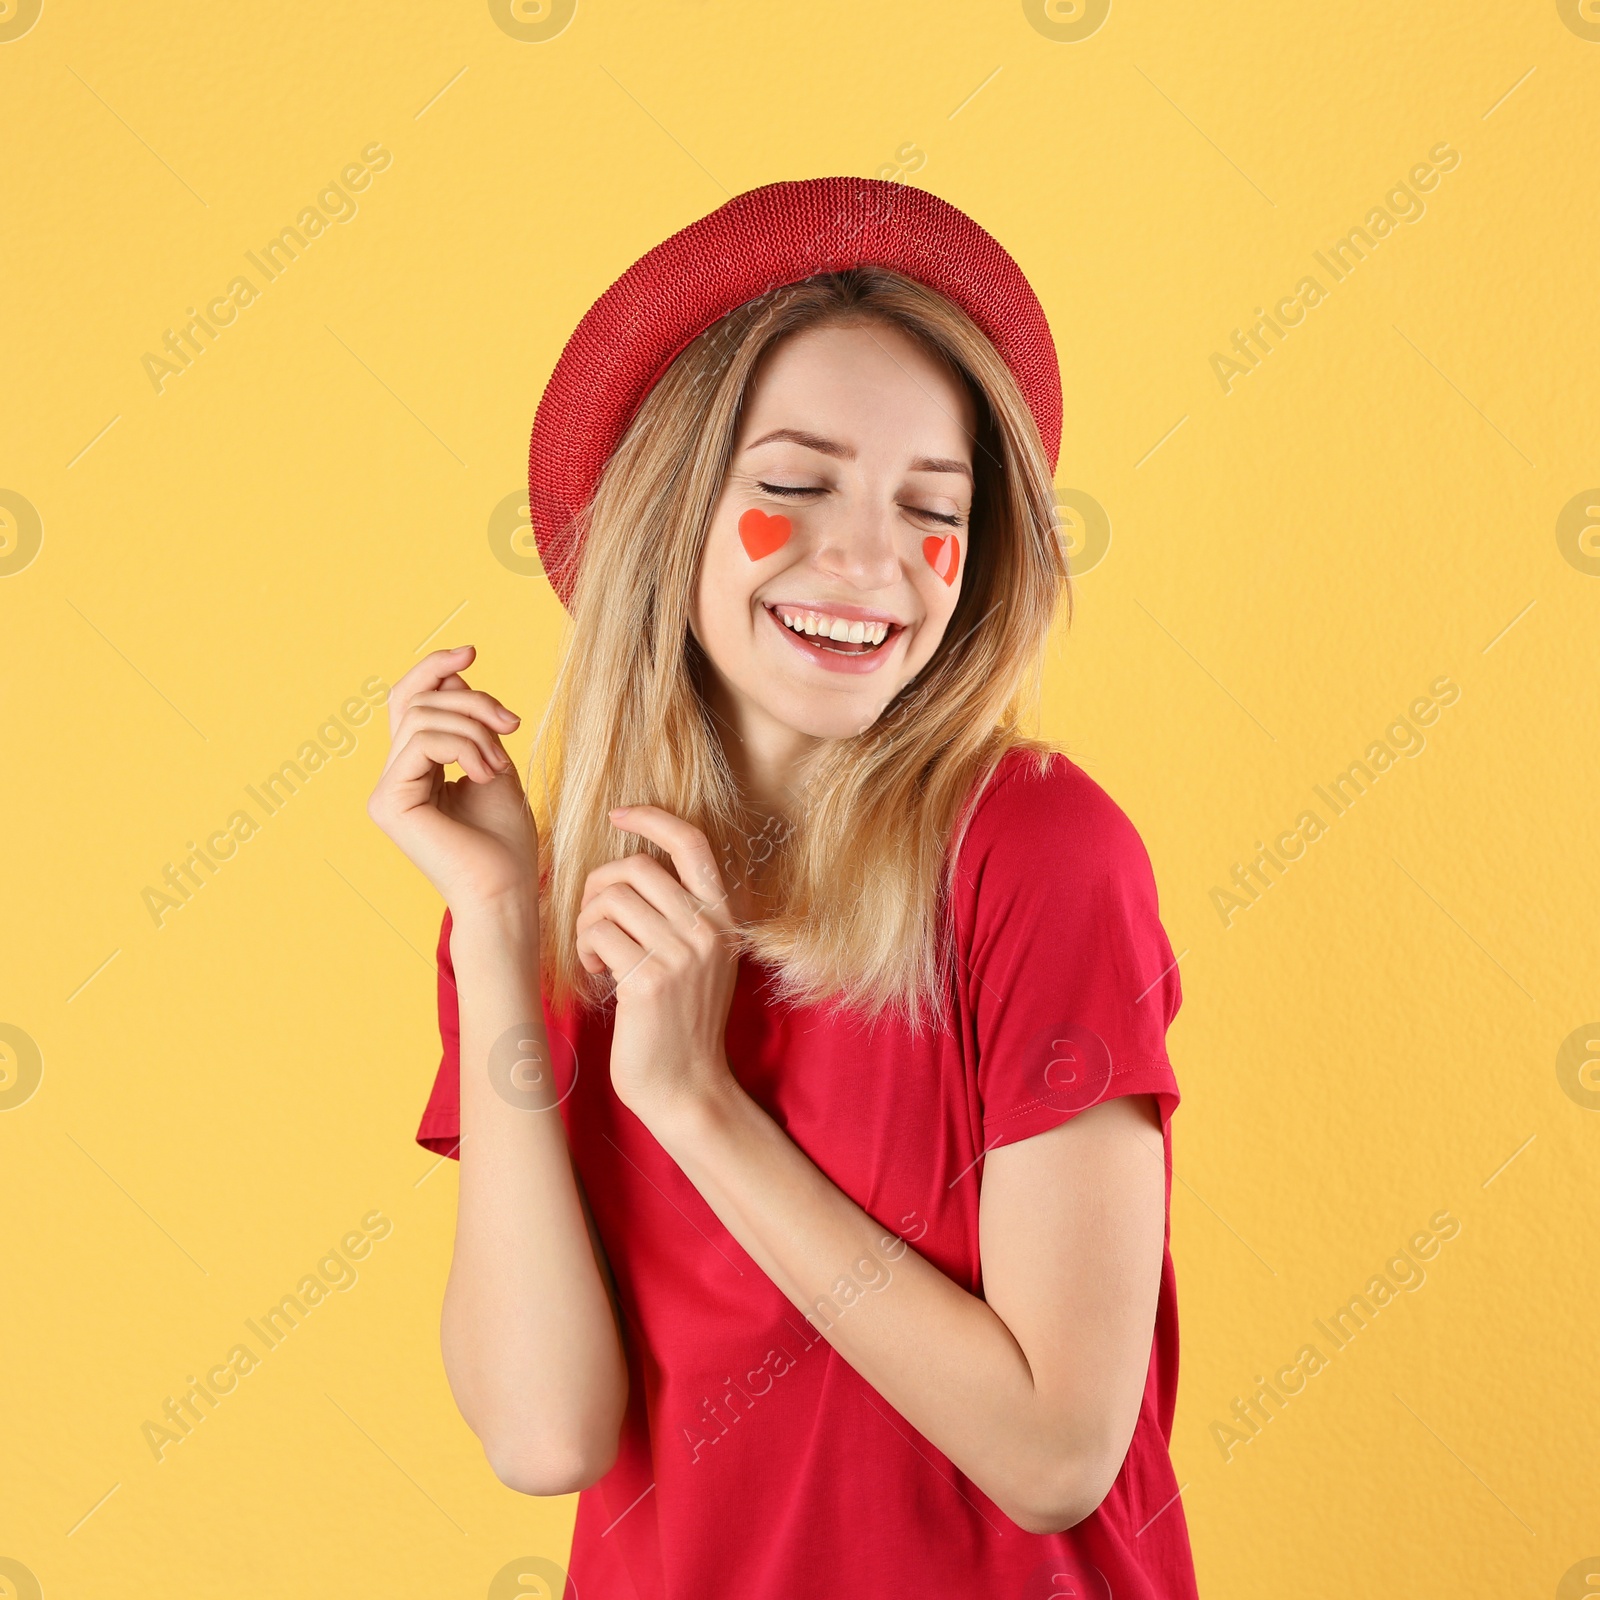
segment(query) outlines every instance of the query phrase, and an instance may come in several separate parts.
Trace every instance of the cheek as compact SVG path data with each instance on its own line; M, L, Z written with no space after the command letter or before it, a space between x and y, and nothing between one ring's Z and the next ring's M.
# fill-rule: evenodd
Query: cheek
M917 584L931 615L948 618L955 609L965 584L968 549L965 532L952 532L940 535L928 534L920 538L917 568Z
M705 559L707 568L721 575L723 583L741 580L754 565L745 547L753 524L746 526L753 512L731 500L718 506L707 533Z
M965 553L960 537L953 532L945 535L926 535L921 542L922 556L925 564L945 587L954 590L959 576Z
M919 552L910 574L924 613L924 622L913 650L918 663L928 660L941 642L961 598L967 552L962 535L925 536L919 542ZM945 581L944 572L952 573L950 581Z
M753 592L757 582L757 570L742 546L735 513L719 512L708 533L696 590L696 609L700 632L715 639L728 638L746 626Z
M738 517L737 529L740 545L749 561L756 564L781 549L788 543L793 532L793 525L789 517L780 513L768 513L758 508L749 508Z

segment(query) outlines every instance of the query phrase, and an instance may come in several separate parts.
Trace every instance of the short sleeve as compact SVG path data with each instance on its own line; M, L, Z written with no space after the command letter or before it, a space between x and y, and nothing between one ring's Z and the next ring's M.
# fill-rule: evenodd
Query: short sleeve
M1182 1001L1178 967L1159 915L1154 873L1142 840L1129 819L1099 785L1066 757L1056 754L1043 774L1020 752L1008 757L976 810L963 843L957 880L957 928L966 968L962 974L975 1036L985 1150L1043 1133L1103 1100L1138 1092L1155 1094L1164 1130L1181 1097L1165 1043L1167 1030Z
M438 1024L443 1053L416 1136L417 1143L436 1154L459 1158L460 1128L459 1084L459 1010L450 948L451 914L446 909L436 950Z

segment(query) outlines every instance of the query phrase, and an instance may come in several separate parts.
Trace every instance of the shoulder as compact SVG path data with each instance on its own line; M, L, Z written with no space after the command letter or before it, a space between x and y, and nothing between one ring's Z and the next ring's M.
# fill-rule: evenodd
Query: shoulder
M1140 833L1121 806L1084 769L1058 750L1041 754L1025 747L1008 752L978 796L957 854L952 891L957 948L979 982L973 997L978 1013L998 994L1024 1016L1072 1000L1073 1020L1104 1041L1115 1059L1150 1060L1164 1049L1159 1030L1173 1019L1183 999L1176 963L1162 922L1154 869ZM1160 984L1161 1003L1140 1004Z
M1014 747L1005 754L975 800L958 850L957 875L971 882L996 875L1074 882L1083 887L1112 880L1149 880L1152 869L1143 839L1125 811L1096 780L1061 751Z

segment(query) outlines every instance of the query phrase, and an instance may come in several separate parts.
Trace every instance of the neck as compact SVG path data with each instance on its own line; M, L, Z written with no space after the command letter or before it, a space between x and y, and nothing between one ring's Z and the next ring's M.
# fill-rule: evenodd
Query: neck
M786 726L729 691L719 683L709 689L708 700L730 769L738 783L741 796L758 821L773 817L780 822L796 821L802 806L802 770L806 759L822 741Z
M761 922L777 910L772 878L803 809L803 765L822 740L782 724L737 694L712 671L705 686L706 702L728 763L750 818L750 834L742 841L731 841L731 854L722 864L732 910L740 922Z

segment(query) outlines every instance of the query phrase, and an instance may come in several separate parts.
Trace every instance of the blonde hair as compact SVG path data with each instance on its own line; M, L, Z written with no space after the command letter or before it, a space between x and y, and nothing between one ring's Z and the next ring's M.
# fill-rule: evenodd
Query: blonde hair
M703 695L707 662L687 623L707 531L732 458L746 386L762 357L783 338L818 325L885 323L907 332L969 389L975 405L974 496L960 600L934 656L869 725L855 735L824 741L807 761L799 813L782 824L770 868L773 915L732 934L743 954L772 968L775 998L800 1004L835 999L874 1019L888 1009L913 1030L943 1017L953 971L946 910L957 850L971 807L1008 749L1024 747L1044 766L1053 747L1020 732L1022 712L1036 700L1045 645L1063 593L1071 616L1071 588L1057 523L1051 474L1032 414L1014 377L979 326L940 293L886 268L858 267L771 290L730 313L683 348L647 395L608 463L581 521L582 554L572 600L573 622L538 739L542 975L553 1006L602 1003L614 987L609 975L585 972L575 950L575 926L589 872L627 853L666 854L654 844L609 823L609 808L653 803L703 830L725 875L746 869L772 832L743 801Z

